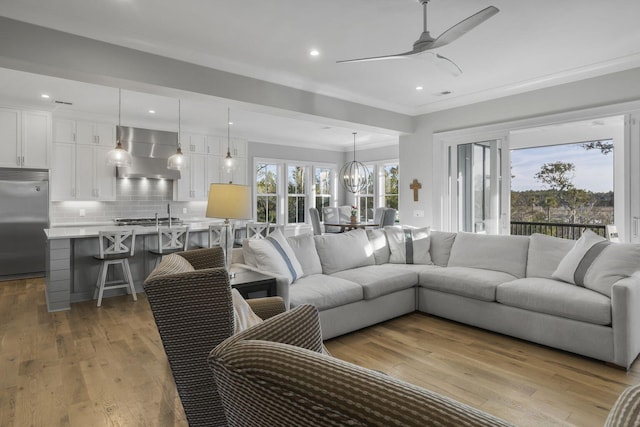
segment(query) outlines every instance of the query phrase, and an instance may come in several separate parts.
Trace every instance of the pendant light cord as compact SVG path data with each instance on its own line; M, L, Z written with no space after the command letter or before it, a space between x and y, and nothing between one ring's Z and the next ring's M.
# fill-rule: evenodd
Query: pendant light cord
M182 100L178 99L178 134L177 138L178 148L179 150L181 147L180 137L181 131L181 101Z
M357 132L353 132L353 160L355 163L356 159L356 136Z
M230 157L230 119L230 107L228 107L228 140L228 144L227 157Z

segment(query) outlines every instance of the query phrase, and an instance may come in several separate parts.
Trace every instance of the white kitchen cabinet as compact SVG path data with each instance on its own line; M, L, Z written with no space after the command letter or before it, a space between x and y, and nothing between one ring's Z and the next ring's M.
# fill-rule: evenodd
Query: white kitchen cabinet
M206 157L206 171L207 175L206 188L207 198L208 196L209 185L212 183L221 183L221 157L219 156L210 155Z
M180 139L181 147L184 153L193 153L206 154L206 136L198 134L182 133Z
M50 125L51 117L49 112L29 111L23 111L14 109L0 108L0 142L2 149L0 153L0 167L27 168L49 168Z
M68 143L53 143L53 165L51 171L51 197L53 201L77 200L82 201L112 201L116 199L116 184L115 167L107 165L105 159L110 147L106 147Z
M55 118L53 121L53 143L76 143L76 121L69 119Z
M113 148L116 142L115 136L116 132L115 124L60 118L56 118L53 122L53 128L54 142L63 142L70 143L74 142L85 145L95 145Z
M0 145L2 148L0 151L0 167L19 167L20 159L20 134L21 130L20 126L21 114L19 110L0 108Z
M51 118L50 114L45 112L22 111L22 137L21 166L27 168L41 168L45 169L49 167L50 143L50 122Z
M207 156L200 154L184 154L187 160L186 164L180 172L181 176L175 185L175 200L182 201L206 201L208 191L207 178Z
M116 183L116 176L115 167L106 164L106 157L109 147L104 147L78 144L76 147L76 200L90 200L111 201L116 199L115 189Z
M92 145L96 145L113 148L116 144L115 131L115 125L111 124L90 122L86 121L76 121L76 142L79 144Z
M51 180L51 201L62 201L75 200L76 190L76 143L54 143L52 151L52 161L50 178Z
M221 153L221 137L217 136L215 136L207 135L206 138L205 142L206 146L206 154L211 155L217 155Z
M237 138L231 138L229 142L228 142L226 137L220 137L220 148L219 155L226 156L228 149L232 157L247 157L247 141L243 139Z

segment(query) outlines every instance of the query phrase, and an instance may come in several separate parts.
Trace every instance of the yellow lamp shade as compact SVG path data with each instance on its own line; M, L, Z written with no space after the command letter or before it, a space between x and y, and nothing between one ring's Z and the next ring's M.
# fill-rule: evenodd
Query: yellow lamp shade
M210 185L206 217L228 219L252 219L251 198L250 186L234 184L214 184Z

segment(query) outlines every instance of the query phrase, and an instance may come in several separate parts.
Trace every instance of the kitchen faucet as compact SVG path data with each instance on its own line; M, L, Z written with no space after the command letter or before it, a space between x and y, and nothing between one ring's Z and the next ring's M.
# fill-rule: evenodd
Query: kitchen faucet
M172 221L171 206L169 202L167 205L168 219L169 223L169 227L170 229L172 225Z

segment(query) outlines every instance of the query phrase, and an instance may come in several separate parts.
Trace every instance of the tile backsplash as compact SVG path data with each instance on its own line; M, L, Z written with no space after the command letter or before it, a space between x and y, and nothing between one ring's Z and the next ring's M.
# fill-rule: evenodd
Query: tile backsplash
M204 218L207 204L205 201L195 202L183 202L173 201L173 181L167 180L145 179L116 179L116 201L75 201L51 202L50 220L51 226L90 223L109 223L115 218L128 218L153 217L157 213L162 217L167 215L167 204L171 203L172 216L184 219L197 219Z

